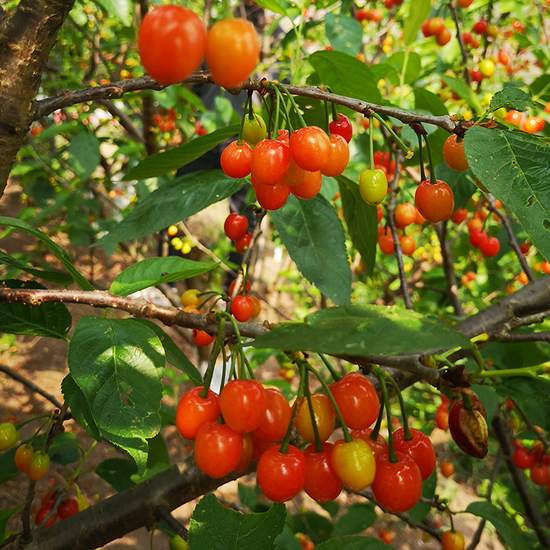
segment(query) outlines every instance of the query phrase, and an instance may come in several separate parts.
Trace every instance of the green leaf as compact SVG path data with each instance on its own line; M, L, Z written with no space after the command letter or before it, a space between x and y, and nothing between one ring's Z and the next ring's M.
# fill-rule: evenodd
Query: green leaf
M345 512L335 523L332 535L335 536L353 535L362 532L373 524L377 517L375 510L374 504L370 503L363 504L355 504L348 506Z
M339 184L345 221L347 226L348 233L354 245L360 254L368 276L372 275L375 263L376 254L377 232L378 219L376 207L367 204L361 197L358 184L343 176L337 178Z
M138 203L135 209L131 212L109 233L96 242L95 246L116 243L127 240L134 240L153 233L187 218L215 203L227 198L242 187L244 180L238 180L228 177L220 170L209 170L196 172L170 181L162 186Z
M387 59L386 59L385 63L395 69L398 75L391 73L388 76L394 85L399 85L400 81L400 78L406 58L406 63L404 79L404 84L412 84L418 77L421 70L421 60L419 55L415 52L408 52L406 57L404 51L399 51L394 54Z
M462 172L458 172L452 169L444 162L436 164L435 171L436 178L445 181L451 188L453 192L455 201L454 208L455 210L464 206L478 188L473 182L470 171Z
M419 502L411 509L406 513L413 519L419 522L423 520L427 516L431 509L430 504L421 502ZM431 476L423 482L422 497L432 500L435 494L437 483L437 474L435 469Z
M491 99L489 110L493 112L501 108L517 110L518 111L525 111L529 108L534 108L534 105L529 94L518 88L514 87L507 87L502 90L495 93Z
M339 51L354 56L359 52L362 44L363 28L361 24L357 20L343 14L336 14L332 12L328 12L325 17L325 31L327 38L334 50Z
M337 539L333 539L326 541L321 544L316 546L316 550L389 550L394 547L376 539L369 537L353 535L348 535Z
M349 303L351 296L351 271L345 246L345 237L342 225L332 205L325 199L319 195L308 200L304 200L291 196L283 209L272 212L272 218L283 243L303 276L317 287L320 291L337 304ZM327 258L330 258L330 269L327 269Z
M287 523L294 533L302 533L307 532L315 542L321 542L330 538L333 530L333 524L328 518L314 512L302 511L300 513L287 516Z
M550 102L550 74L544 74L539 77L533 81L530 85L530 89L533 99L538 99L544 102Z
M257 484L252 486L239 482L238 485L238 490L239 498L242 504L248 508L252 508L258 503L258 499L262 493Z
M18 448L14 447L0 454L0 484L3 484L17 477L21 473L15 465L15 454Z
M429 15L431 10L431 4L430 0L415 0L414 5L411 4L409 14L404 23L403 44L406 47L410 46L416 39L419 31L421 29L422 25Z
M174 342L170 336L159 326L155 323L149 320L143 319L137 319L135 320L147 326L156 333L164 348L166 360L171 365L185 373L196 386L203 385L203 380L201 374L181 350Z
M149 258L136 263L126 269L116 277L111 286L110 293L122 296L127 296L133 293L158 284L173 282L182 280L202 274L215 268L218 264L210 262L201 262L189 260L178 256Z
M77 442L75 437L72 433L64 432L56 436L48 451L48 454L52 463L59 464L65 466L77 462L81 457L80 450L80 446Z
M95 290L93 286L88 282L76 268L71 261L68 254L58 245L43 233L42 232L26 222L18 219L0 216L0 225L5 225L25 231L33 236L37 238L49 248L55 256L67 269L77 285L83 290Z
M195 160L214 148L222 142L238 134L239 130L238 125L233 125L228 127L220 129L192 140L180 146L147 157L124 176L122 181L135 180L141 180L153 177L157 177L174 171L186 165Z
M540 139L525 132L483 128L475 125L466 132L464 144L467 159L472 171L494 196L511 209L531 239L534 245L546 259L550 259L550 146Z
M261 548L263 550L276 550L276 539L283 529L285 520L286 510L284 504L273 504L266 513L248 513L244 514L227 508L221 504L212 493L203 497L195 509L190 522L189 535L189 546L195 550L211 550L215 548L219 550L229 550Z
M93 134L85 130L79 132L71 138L68 149L68 163L79 175L84 180L88 179L99 165L101 157L99 148L100 144L99 139Z
M61 388L64 398L67 403L72 414L75 419L88 435L97 441L101 441L101 434L93 417L87 401L84 394L80 388L69 373L62 381Z
M50 303L46 302L38 306L33 306L17 303L0 303L0 332L14 334L43 336L61 339L65 339L72 324L72 318L66 306L61 303ZM45 287L34 281L6 280L2 282L6 288L19 289L44 289Z
M288 15L285 8L276 0L259 0L254 2L261 7L268 10L283 16L287 16Z
M117 17L125 26L130 26L132 22L132 3L128 0L98 0L99 4L112 16Z
M548 397L550 394L550 380L541 376L526 376L524 377L513 377L502 379L495 384L496 392L503 397L514 400L529 419L544 430L550 430L550 403ZM494 373L498 378L498 370Z
M97 475L109 483L117 492L122 492L132 487L136 484L131 480L131 476L137 473L137 468L135 463L126 459L116 458L104 460L96 467L95 472Z
M440 74L439 77L455 92L471 106L475 111L479 115L484 111L477 96L462 79L449 76L444 74Z
M70 275L60 272L48 270L40 270L29 265L0 250L0 264L7 265L34 276L34 277L56 284L67 286L73 284L74 280Z
M23 507L24 503L16 507L11 509L5 510L0 510L0 544L4 540L6 531L6 527L9 520L15 513Z
M162 344L154 332L142 324L132 319L100 319L89 315L81 318L76 327L68 350L68 363L71 376L82 391L102 436L129 452L138 465L138 473L143 474L146 465L148 446L146 439L154 437L161 430L160 407L165 358Z
M490 503L485 501L478 501L468 505L466 512L482 518L492 523L507 546L512 550L528 550L532 547L524 536L520 528L511 517L502 510Z
M341 52L324 50L316 52L310 55L308 60L320 77L322 83L331 87L333 93L373 103L381 103L381 96L372 72L367 65L354 57Z
M415 102L415 108L418 110L423 110L437 116L443 116L448 114L448 111L445 105L437 95L423 88L414 88Z
M433 317L424 316L416 312L380 306L356 304L323 309L306 316L303 322L287 322L277 325L273 330L258 337L251 346L260 348L267 347L293 351L305 350L336 355L342 354L356 356L391 355L422 352L428 354L443 349L458 347L466 349L471 346L467 337Z

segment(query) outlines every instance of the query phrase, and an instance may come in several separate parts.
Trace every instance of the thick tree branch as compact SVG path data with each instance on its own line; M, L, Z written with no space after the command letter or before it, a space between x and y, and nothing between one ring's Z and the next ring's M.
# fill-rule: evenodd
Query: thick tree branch
M109 542L145 525L151 526L159 522L159 510L172 510L211 491L244 474L233 474L221 479L214 479L201 472L194 463L194 457L190 456L182 462L126 491L117 494L75 515L44 530L33 531L33 540L25 546L25 550L89 550L101 547ZM11 550L17 550L17 541L6 547ZM245 474L254 471L252 466Z
M50 52L55 43L58 33L74 4L74 0L21 0L13 14L1 20L0 25L0 97L0 195L3 193L12 165L34 119L33 103L41 82L41 78Z

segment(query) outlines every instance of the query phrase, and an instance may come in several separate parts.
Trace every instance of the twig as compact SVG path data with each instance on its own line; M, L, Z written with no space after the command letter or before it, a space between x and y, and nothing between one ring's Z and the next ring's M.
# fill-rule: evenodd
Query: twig
M527 276L530 282L534 282L535 278L531 269L524 255L521 251L511 228L510 222L507 216L498 210L495 205L495 200L493 196L488 196L487 206L488 210L497 216L501 221L509 237L509 245L514 251L524 272Z
M155 514L158 519L164 522L180 536L187 541L188 539L188 531L172 514L168 508L164 505L159 505L155 510Z
M32 391L39 394L51 402L55 407L60 409L62 405L56 398L29 380L14 371L10 368L4 365L0 364L0 371L3 372L15 380L27 387Z
M500 468L502 462L503 456L502 450L500 450L496 458L493 468L489 484L487 491L486 499L490 504L491 500L491 497L494 485L496 483L498 472ZM474 550L479 543L486 524L486 520L482 519L479 524L475 532L469 545L466 550Z
M404 269L402 248L399 240L394 216L397 196L397 186L400 176L399 163L401 154L399 150L396 150L394 160L395 164L394 177L390 184L391 191L389 204L387 210L387 218L392 235L399 274L405 307L410 310L414 310L408 287L407 278Z
M515 466L512 459L513 449L510 442L510 436L506 424L498 414L494 415L492 425L502 451L509 471L512 477L516 490L522 501L526 515L530 522L538 537L542 547L546 548L550 548L550 535L548 531L550 527L543 517L532 497L528 488L526 478L522 471L518 470Z
M447 239L447 222L446 221L435 224L436 233L440 242L442 258L443 258L443 268L445 273L447 284L448 294L454 309L456 315L461 317L466 316L459 296L456 275L454 269L451 251L449 242Z
M456 7L455 0L450 0L450 6L451 10L455 24L457 36L456 37L459 43L460 48L463 62L463 78L469 88L471 85L470 75L468 69L468 54L466 50L462 39L459 21Z
M537 342L541 341L550 342L550 331L542 331L540 332L530 333L510 334L505 332L493 334L490 336L490 340L492 341L504 343Z

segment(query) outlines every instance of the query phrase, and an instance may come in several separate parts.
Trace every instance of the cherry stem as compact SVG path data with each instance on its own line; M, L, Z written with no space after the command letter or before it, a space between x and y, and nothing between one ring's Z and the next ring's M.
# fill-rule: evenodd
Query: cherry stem
M325 115L325 127L324 129L330 139L330 131L329 127L330 119L328 102L324 101Z
M419 157L420 167L421 177L421 181L425 181L426 179L425 169L423 159L422 135L418 132L417 135L419 146Z
M237 143L240 147L243 143L243 137L244 125L245 119L247 115L247 105L249 104L250 100L250 94L248 94L243 107L243 112L240 125Z
M449 509L447 509L449 515L451 527L451 532L454 533L455 533L455 531L453 519L453 515Z
M369 121L369 143L370 163L370 167L369 165L370 170L374 170L374 145L373 130L372 111L369 111L368 115Z
M403 141L395 132L389 123L387 123L377 112L372 112L372 116L376 118L386 129L392 136L396 142L402 150L407 160L413 156L413 152L406 145Z
M332 109L332 115L333 121L338 121L340 120L340 116L336 109L336 105L335 103L331 103ZM330 89L329 90L330 92Z
M249 90L248 93L248 107L249 105L248 114L249 120L253 121L255 117L254 112L252 100L253 90ZM246 107L246 102L245 105Z
M306 362L306 368L316 376L325 391L330 399L342 428L343 433L345 442L349 443L353 440L345 423L341 413L335 400L326 382L315 368L310 365Z
M50 418L50 416L49 414L45 414L35 417L34 417L26 421L22 422L19 424L15 425L15 428L18 430L27 424L28 424L38 419L43 418ZM45 423L41 425L43 426Z
M393 438L393 430L392 417L391 415L389 398L387 389L383 374L377 373L376 375L380 384L382 392L384 405L385 405L387 416L388 442L389 452L389 458L390 462L394 463L398 462L395 452Z
M467 393L463 393L462 396L463 398L464 408L468 410L472 409L474 406L473 400L471 398Z
M334 380L337 381L341 379L341 377L339 373L335 370L333 366L328 359L324 354L318 353L319 356L329 371Z
M376 423L374 427L371 432L370 437L372 440L376 442L378 438L380 431L384 413L385 408L383 400L380 406L379 411Z
M280 85L274 85L279 88L280 88L280 90L286 94L290 101L297 115L301 125L301 127L307 127L307 124L304 119L292 95L284 86Z
M393 378L386 370L380 369L385 377L390 383L393 387L398 398L400 406L402 418L403 427L404 431L404 440L411 441L413 438L408 425L408 420L404 400L401 393L399 386Z
M431 184L435 184L437 183L435 175L434 166L432 158L431 150L427 134L424 138L426 144L426 148L428 152L428 161L430 173L430 182Z
M279 113L280 111L280 95L282 94L276 94L275 116L274 122L274 126L273 130L271 134L271 139L276 141L278 136Z
M279 103L279 105L282 105L283 114L284 114L287 125L288 123L289 129L289 133L291 128L290 118L287 105L286 104L281 92L278 88L275 88L276 93ZM278 128L275 128L275 132L277 132Z
M311 394L309 387L309 382L308 373L306 369L304 380L304 394L307 400L310 415L315 439L315 452L322 452L323 449L316 420Z
M214 346L212 352L209 365L205 376L203 388L199 395L200 398L205 399L207 398L209 388L211 384L216 361L223 339L223 333L225 322L225 318L221 318L218 332ZM222 382L223 385L223 379Z

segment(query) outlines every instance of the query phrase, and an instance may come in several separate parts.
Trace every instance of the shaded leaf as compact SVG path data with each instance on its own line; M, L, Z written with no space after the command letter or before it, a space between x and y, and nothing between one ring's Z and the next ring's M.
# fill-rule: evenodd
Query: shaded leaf
M286 16L287 14L286 9L276 0L259 0L255 3L267 10L271 11L280 15Z
M539 99L545 102L550 102L550 74L543 74L534 80L530 85L530 90L532 95L534 96L533 99Z
M425 111L437 116L443 116L448 114L448 111L445 105L437 95L423 88L414 88L415 102L415 109Z
M335 523L332 535L335 536L353 535L362 532L373 524L377 517L374 504L370 503L366 503L364 504L354 504L347 507L344 513Z
M372 72L367 65L354 57L338 51L328 51L318 51L310 55L308 59L310 63L319 75L322 83L331 87L333 93L340 94L350 98L354 98L372 103L381 103L381 96Z
M443 349L448 349L456 347L469 348L470 344L468 338L436 318L424 316L416 312L380 306L355 304L324 309L306 316L303 322L287 322L277 325L273 330L258 337L251 346L256 347L268 347L286 350L298 351L305 350L337 355L341 354L357 356L388 355L421 352L428 354Z
M483 109L477 96L465 82L461 79L442 74L443 75L438 75L446 84L472 107L478 115L482 113Z
M509 110L511 109L523 112L530 108L534 108L530 95L518 88L509 86L500 91L496 92L491 99L489 110L493 112L501 108Z
M430 503L419 502L406 513L413 519L420 522L427 516L431 509ZM423 482L422 493L422 497L432 500L435 494L437 483L437 474L435 469L431 476Z
M345 237L342 225L332 205L320 195L307 200L298 199L291 195L284 208L273 212L272 217L281 239L289 254L304 277L316 286L320 291L337 304L349 303L351 296L351 271L345 246ZM330 258L330 268L327 268L327 258Z
M342 13L336 14L332 12L328 12L325 17L325 31L327 38L334 50L342 52L354 56L359 52L362 44L363 28L361 24L357 20L343 14Z
M546 431L550 429L550 401L548 397L550 394L550 380L544 377L538 376L527 376L523 377L513 377L502 379L495 384L496 391L500 396L512 399L532 422ZM498 377L498 371L494 372Z
M229 178L220 170L201 171L172 180L165 184L149 195L142 201L109 233L97 241L94 246L121 242L127 240L133 240L153 233L187 218L215 203L225 199L240 189L245 181Z
M189 535L189 545L195 550L224 550L249 549L276 550L276 539L283 529L287 510L283 504L273 504L266 513L241 513L227 508L221 504L212 493L203 497L195 509L190 522Z
M103 460L96 468L95 472L97 475L109 483L117 492L122 492L132 487L136 484L131 480L131 476L137 472L137 468L135 463L126 459L116 458Z
M99 147L100 143L98 138L86 130L79 132L71 138L68 149L69 156L68 161L69 165L76 171L83 180L85 180L92 175L92 174L99 165L101 156Z
M507 546L512 550L529 550L533 547L524 536L520 528L512 517L500 509L488 502L484 501L478 501L468 505L466 512L473 514L479 517L483 518L492 523Z
M49 270L43 270L35 268L25 263L2 251L0 251L0 264L7 265L34 276L34 277L56 284L67 286L71 285L74 281L72 277L65 273Z
M360 254L362 262L365 267L367 275L372 275L375 263L377 238L377 228L378 224L377 211L376 207L365 203L360 194L358 184L343 176L337 178L339 184L343 210L349 236Z
M394 547L379 540L369 537L353 535L349 535L326 541L321 544L316 546L316 550L365 550L363 549L372 550L388 550Z
M525 132L486 128L475 126L466 131L464 147L471 170L495 197L502 201L516 216L536 247L546 259L550 259L550 146L540 139Z
M17 303L0 303L0 332L12 334L44 336L61 339L65 339L72 324L72 317L64 303L47 302L37 306L33 306ZM6 288L19 289L44 289L45 287L34 281L6 280L2 282Z
M173 148L163 152L148 156L136 166L131 169L128 174L123 177L123 181L134 180L141 180L153 177L164 175L176 170L200 157L227 139L238 134L239 128L236 124L232 126L220 129L192 140L178 147Z
M26 222L18 219L0 216L0 225L6 225L26 232L37 238L47 246L61 263L65 266L77 285L83 290L94 290L94 288L83 276L76 268L71 261L69 255L57 244L39 230Z
M80 446L77 442L75 437L72 433L64 432L56 436L48 450L48 454L52 463L59 464L65 466L69 464L77 462L81 457L80 450L81 450Z
M17 511L23 507L24 503L16 507L11 509L5 510L0 510L0 544L4 539L6 531L6 527L9 520Z
M399 85L400 81L400 76L405 65L404 84L412 84L419 76L421 69L421 60L419 55L415 52L410 52L398 51L386 59L385 63L395 69L397 74L390 73L388 76L394 85Z
M199 275L211 270L219 264L209 262L201 262L190 260L176 256L171 256L164 258L160 257L154 258L149 258L136 263L126 269L115 278L109 290L111 293L120 296L126 296L152 286L182 280Z
M202 376L198 370L175 343L171 337L158 325L152 321L145 319L137 319L135 320L147 326L156 333L164 348L166 360L171 365L185 373L196 386L203 384Z
M61 389L65 400L74 418L90 437L98 441L101 441L101 435L99 430L90 410L89 406L84 394L80 388L69 373L63 380L61 384Z

